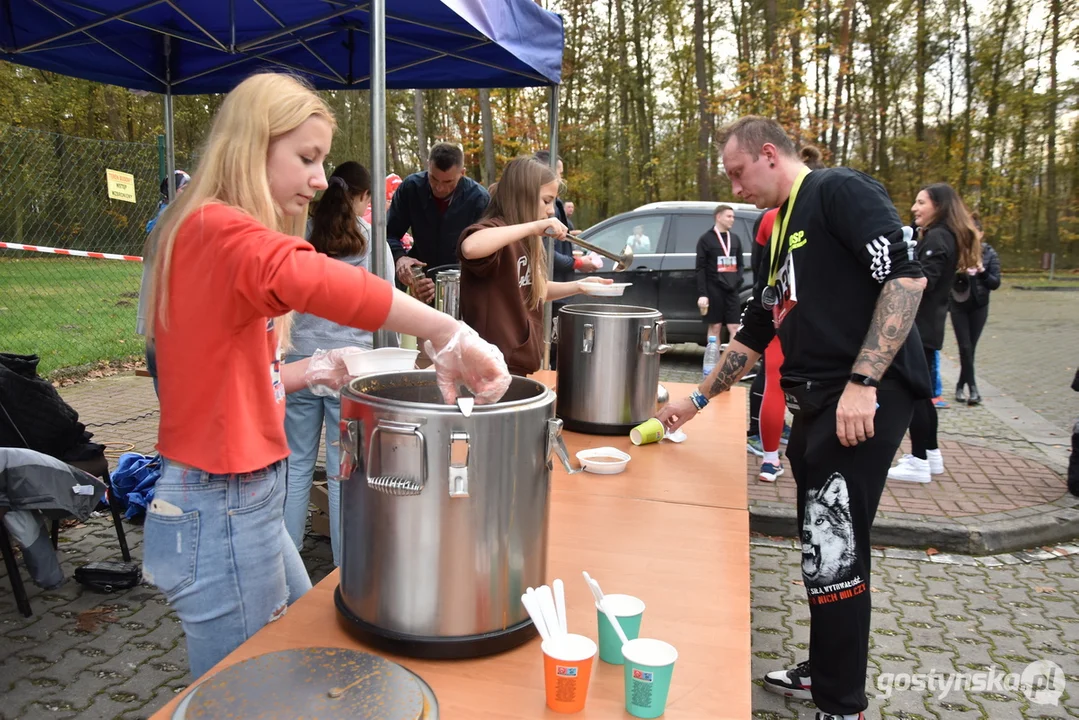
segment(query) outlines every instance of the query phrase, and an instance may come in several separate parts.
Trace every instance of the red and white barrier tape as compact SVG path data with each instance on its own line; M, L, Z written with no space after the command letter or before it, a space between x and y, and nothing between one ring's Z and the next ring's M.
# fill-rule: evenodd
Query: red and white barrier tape
M143 258L139 256L97 252L38 246L14 243L0 242L0 249L18 250L51 254L94 258L101 259L142 262Z

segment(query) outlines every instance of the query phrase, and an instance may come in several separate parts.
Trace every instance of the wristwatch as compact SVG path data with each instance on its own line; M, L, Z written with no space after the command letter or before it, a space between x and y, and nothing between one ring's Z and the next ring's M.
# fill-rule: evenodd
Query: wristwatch
M851 383L868 387L879 388L880 386L880 381L866 375L858 373L851 373L849 382Z
M690 399L698 411L702 410L709 402L705 395L698 390L694 390L690 397Z

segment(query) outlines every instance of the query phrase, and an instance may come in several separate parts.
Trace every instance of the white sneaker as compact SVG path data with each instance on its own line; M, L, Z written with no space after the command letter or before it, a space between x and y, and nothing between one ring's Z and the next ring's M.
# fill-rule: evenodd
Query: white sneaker
M913 455L908 453L903 455L897 462L897 467L903 465L908 464L910 460L914 459Z
M931 475L935 475L944 474L944 465L941 451L939 449L935 450L926 450Z
M923 460L915 457L911 457L905 462L901 462L889 470L888 475L888 479L922 483L927 483L931 482L930 464L928 460Z

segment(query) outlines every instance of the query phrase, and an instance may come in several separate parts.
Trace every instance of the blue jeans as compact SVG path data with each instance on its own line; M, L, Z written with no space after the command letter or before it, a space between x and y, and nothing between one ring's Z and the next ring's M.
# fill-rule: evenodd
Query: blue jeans
M305 389L287 395L285 429L290 450L287 492L284 507L285 525L294 544L299 549L302 545L307 522L313 475L324 424L325 432L327 477L337 475L339 466L340 402L337 398L318 396ZM329 518L332 553L335 566L340 566L340 482L330 478L328 482L329 506ZM305 356L287 356L286 363L300 360Z
M933 385L933 396L934 398L942 396L943 390L940 368L940 351L938 350L934 352L934 358L931 369Z
M144 530L143 576L161 590L181 620L186 637L191 674L198 678L264 626L282 616L289 605L311 588L310 579L299 555L286 533L282 516L287 467L285 460L251 473L220 476L165 460L153 503L147 513Z

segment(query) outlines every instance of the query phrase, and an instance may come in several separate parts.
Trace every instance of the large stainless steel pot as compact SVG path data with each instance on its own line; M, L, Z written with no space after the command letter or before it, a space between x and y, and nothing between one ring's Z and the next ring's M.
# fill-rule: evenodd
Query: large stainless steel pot
M660 355L670 349L666 342L665 323L660 312L651 308L602 304L570 304L560 310L558 321L557 414L570 430L593 434L622 434L653 416L656 410Z
M526 588L545 585L551 451L569 463L561 438L561 422L554 418L555 394L539 382L515 376L503 400L491 406L476 406L468 418L455 406L444 405L433 372L411 371L379 374L356 379L342 391L341 475L342 559L340 581L335 597L338 610L368 642L395 653L423 657L469 657L507 650L532 638L536 631L519 599Z

